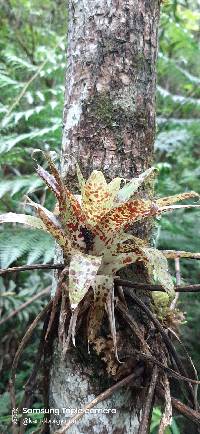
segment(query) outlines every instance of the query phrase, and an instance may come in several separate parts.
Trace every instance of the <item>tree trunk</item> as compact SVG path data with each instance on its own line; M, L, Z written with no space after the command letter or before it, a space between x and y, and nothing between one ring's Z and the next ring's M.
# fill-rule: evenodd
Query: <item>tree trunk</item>
M93 169L101 169L109 180L117 175L127 178L139 174L150 166L152 162L155 127L155 102L157 37L159 18L159 0L69 0L69 22L67 60L68 61L64 112L63 153L62 170L68 184L76 191L76 180L74 174L74 160L78 161L86 178ZM50 381L50 408L80 409L107 387L108 380L102 377L100 361L82 351L79 344L77 349L70 350L64 362L59 346L55 346ZM120 391L97 407L102 410L101 414L87 414L68 431L73 434L96 433L137 433L139 424L138 415L140 404L136 405L132 390L128 388ZM114 409L106 413L104 409ZM52 427L52 434L57 429Z

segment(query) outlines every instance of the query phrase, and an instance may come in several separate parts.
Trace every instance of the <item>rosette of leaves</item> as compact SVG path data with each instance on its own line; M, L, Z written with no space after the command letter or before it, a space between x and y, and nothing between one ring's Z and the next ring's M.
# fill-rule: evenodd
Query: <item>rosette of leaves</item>
M189 192L168 197L161 198L154 201L141 199L134 195L143 182L154 172L154 168L148 169L138 177L129 181L120 189L122 178L116 178L107 184L102 171L93 171L86 181L77 165L77 174L81 196L76 196L68 189L54 163L48 154L44 154L49 166L49 172L37 163L36 171L56 197L58 211L56 215L39 204L31 202L35 208L37 216L9 213L0 216L0 223L11 222L20 223L49 232L60 246L63 252L64 261L69 261L68 291L72 312L77 311L79 304L89 289L93 288L94 296L93 305L91 309L88 330L88 340L93 343L99 331L106 304L113 289L113 280L118 270L137 261L143 262L152 280L161 285L169 295L169 298L173 298L174 290L173 282L168 270L167 260L163 253L153 248L145 241L127 233L128 228L136 222L179 208L195 207L200 205L176 205L176 202L200 196L194 192Z

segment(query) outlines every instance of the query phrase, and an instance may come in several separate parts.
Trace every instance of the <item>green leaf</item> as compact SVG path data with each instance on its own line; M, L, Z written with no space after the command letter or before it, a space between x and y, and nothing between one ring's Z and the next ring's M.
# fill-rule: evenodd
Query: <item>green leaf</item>
M153 167L151 168L150 168L144 172L138 177L133 179L124 186L119 192L116 197L116 202L124 202L130 199L133 195L143 183L156 169Z

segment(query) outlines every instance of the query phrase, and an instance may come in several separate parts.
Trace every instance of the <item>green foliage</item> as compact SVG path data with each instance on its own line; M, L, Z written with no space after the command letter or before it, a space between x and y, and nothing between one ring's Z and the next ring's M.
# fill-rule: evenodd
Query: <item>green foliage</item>
M161 18L160 50L158 58L158 72L157 127L156 154L157 166L161 172L156 186L158 195L168 194L193 189L200 193L200 171L199 167L200 151L199 143L200 131L199 121L200 113L200 65L198 60L200 56L199 37L199 13L196 1L177 2L176 6L169 5L163 6ZM187 250L195 252L200 252L200 245L199 216L195 210L189 210L183 213L180 209L176 214L165 215L159 222L156 244L160 248L166 249ZM200 370L199 355L199 315L200 295L180 295L178 306L185 312L186 323L181 329L182 337L193 360L197 369ZM195 283L200 283L200 261L190 260L181 260L181 272L182 282ZM171 261L171 268L174 273L174 261ZM183 432L187 432L187 428L182 427Z
M63 105L64 86L65 48L63 37L65 33L65 6L63 2L57 7L53 1L47 1L44 6L37 0L30 2L26 0L18 2L11 0L9 8L3 2L2 7L0 38L1 55L0 60L0 86L1 90L0 103L0 162L1 166L0 173L0 213L14 211L23 212L23 194L29 194L36 201L46 200L49 205L53 206L52 199L45 193L41 180L35 176L31 154L34 148L59 150L61 139L61 125ZM52 240L45 234L16 232L15 228L10 227L7 237L13 243L10 251L6 245L6 237L0 232L1 244L1 266L7 266L17 260L20 256L27 255L29 263L39 259L50 260L53 255Z
M43 3L38 0L11 0L8 2L0 1L1 6L0 29L0 183L0 214L11 212L24 213L24 195L28 195L38 203L44 203L51 210L54 206L54 202L35 173L33 162L31 155L35 148L60 151L62 114L63 108L64 90L65 46L64 40L66 29L66 3L49 0ZM47 234L37 230L24 230L11 224L6 232L0 231L0 268L24 263L45 262L52 260L54 253L54 240ZM18 345L28 325L42 308L46 302L45 297L39 298L23 309L14 317L1 326L1 340L0 361L1 371L0 390L2 394L0 404L0 431L4 431L6 426L10 426L11 416L10 400L6 389L12 360ZM19 308L33 296L50 284L52 273L25 272L15 276L7 276L0 279L0 310L2 318L6 318L12 311ZM17 403L22 398L23 387L29 376L34 362L39 336L37 331L34 336L34 343L27 348L24 357L20 363L17 378ZM37 403L43 401L37 388ZM34 431L27 427L26 433Z
M20 258L24 259L25 263L30 264L41 261L45 263L51 261L54 255L54 242L50 235L38 230L10 229L6 231L0 232L0 268L7 268L17 260Z
M161 419L162 413L160 409L161 408L155 407L153 409L151 424L150 429L150 433L153 434L157 434L159 425ZM166 429L164 434L180 434L180 431L174 418L173 418L171 426L167 428Z
M24 176L15 176L14 178L10 179L2 180L0 184L0 198L4 197L7 193L8 194L12 197L19 192L28 194L40 189L43 184L42 181L35 176L33 175L29 175Z
M200 53L197 26L199 15L195 8L195 2L181 5L177 2L175 9L169 6L163 7L163 13L161 19L161 26L160 51L158 61L158 132L156 142L157 160L160 176L157 185L158 194L168 194L172 191L177 193L183 190L187 191L192 189L200 193L200 186L199 181L200 173L198 161L200 156L198 144L200 132L199 121L200 111L199 98L200 68L198 60ZM170 215L161 219L158 241L159 247L166 248L180 249L199 251L198 237L199 233L199 227L196 223L198 218L195 210L189 210L183 214L180 210L176 215ZM195 281L199 275L199 262L191 266L193 271L191 276L191 267L184 267L184 276Z
M7 286L1 277L0 279L0 307L2 314L2 318L5 318L11 312L17 309L28 300L35 295L45 287L41 285L47 285L50 281L51 275L47 275L41 280L41 276L37 275L39 274L35 272L31 275L27 276L24 283L20 282L18 285L15 280L9 280L9 284ZM16 325L20 325L23 321L28 322L33 315L37 315L38 311L41 307L42 301L38 298L31 304L25 309L19 311L15 320Z

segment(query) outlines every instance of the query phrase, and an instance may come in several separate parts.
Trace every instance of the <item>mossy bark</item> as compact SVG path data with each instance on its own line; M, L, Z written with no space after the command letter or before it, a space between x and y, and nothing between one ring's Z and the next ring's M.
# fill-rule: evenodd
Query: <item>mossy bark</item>
M102 169L109 180L118 175L129 178L141 173L152 164L153 146L155 131L155 96L156 74L157 37L159 18L159 0L69 0L69 23L67 57L66 90L63 122L62 165L63 176L75 191L77 190L74 161L78 161L85 176L89 175L92 169ZM93 397L97 396L104 387L101 362L95 361L84 351L84 358L79 349L73 349L67 356L65 361L62 360L60 349L55 346L50 385L50 406L58 408L67 407L80 408ZM70 433L134 433L138 431L138 418L133 393L130 389L121 391L100 406L104 408L116 408L116 413L97 415L87 415L69 430ZM140 235L148 234L150 228L146 228ZM99 373L94 379L94 371Z

